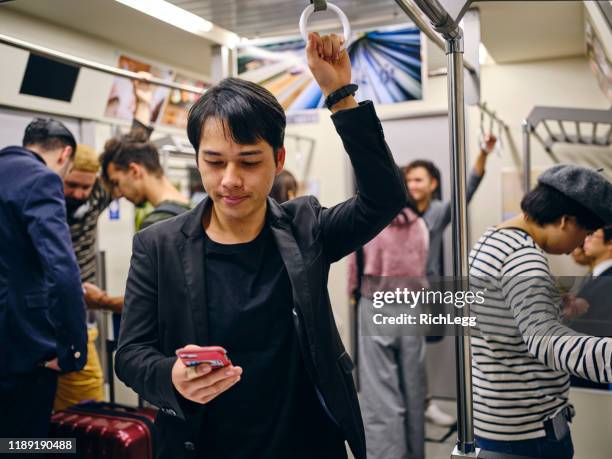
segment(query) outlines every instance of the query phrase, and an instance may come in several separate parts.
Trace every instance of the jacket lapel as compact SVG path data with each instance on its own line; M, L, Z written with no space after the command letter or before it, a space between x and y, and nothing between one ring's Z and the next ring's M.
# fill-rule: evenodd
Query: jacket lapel
M314 362L316 362L315 357L314 334L313 326L315 322L305 266L301 252L293 234L290 225L283 210L275 201L268 199L268 206L270 210L268 217L270 226L275 239L282 259L288 274L290 280L294 305L303 319L303 324L309 344L310 351Z
M202 345L208 345L208 318L206 301L205 256L205 235L202 223L204 213L209 203L208 196L191 212L190 218L186 220L181 230L185 238L179 242L179 250L181 255L193 320L194 334L196 340L195 344Z

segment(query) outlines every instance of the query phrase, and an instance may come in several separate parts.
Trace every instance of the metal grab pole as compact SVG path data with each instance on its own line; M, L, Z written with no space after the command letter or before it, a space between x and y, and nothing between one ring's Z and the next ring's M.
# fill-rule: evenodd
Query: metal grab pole
M447 38L446 49L448 64L449 125L450 135L451 167L452 210L453 260L453 273L456 285L463 291L469 290L468 279L469 272L468 259L469 248L468 243L466 168L463 70L463 39L462 32L459 27L454 36ZM458 443L451 457L476 457L476 447L474 438L471 354L471 345L469 327L464 331L458 331L456 337L457 385ZM462 311L464 317L470 315L470 309L467 304Z
M74 65L87 68L109 74L134 80L145 81L155 85L198 94L203 94L206 90L194 86L177 83L160 79L156 77L146 78L137 73L98 63L82 58L48 48L40 46L15 38L0 34L0 44L4 44L31 52L33 54L45 57L70 65Z
M443 35L446 40L463 37L463 33L459 26L447 12L438 0L412 0L430 20L435 30Z
M397 4L423 33L435 44L441 49L445 51L445 42L440 37L429 25L422 17L417 8L412 3L407 0L396 0ZM471 74L475 74L476 70L473 65L464 60L463 65ZM439 69L429 76L445 75L446 69Z
M522 123L523 143L523 186L525 194L529 192L531 187L531 143L530 139L531 127L530 123L526 120Z
M465 131L463 62L463 31L444 9L438 0L414 0L418 7L427 15L436 31L442 34L446 42L445 51L447 56L448 76L449 118L452 204L451 215L453 241L453 271L455 287L465 291L469 289L468 277L469 273L468 256L469 249L468 242ZM452 458L478 457L474 438L471 343L469 327L462 331L458 331L456 338L458 437L457 445L452 453ZM462 310L463 317L470 316L470 309L467 304Z
M411 3L406 0L396 0L396 2L400 7L415 24L427 37L441 49L444 49L444 41L436 34L422 17L418 10Z
M491 123L495 122L503 128L506 129L508 126L497 116L495 112L493 112L487 108L486 103L482 103L484 104L479 104L478 106L480 110L488 115L490 119ZM490 130L492 133L492 126L490 126Z

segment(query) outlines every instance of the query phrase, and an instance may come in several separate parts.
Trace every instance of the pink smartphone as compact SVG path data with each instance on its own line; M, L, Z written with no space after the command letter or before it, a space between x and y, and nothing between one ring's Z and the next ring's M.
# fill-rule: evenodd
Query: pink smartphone
M227 356L227 351L223 348L219 346L208 346L190 350L179 350L177 354L185 366L195 366L204 363L211 365L212 369L220 368L231 365L231 361Z

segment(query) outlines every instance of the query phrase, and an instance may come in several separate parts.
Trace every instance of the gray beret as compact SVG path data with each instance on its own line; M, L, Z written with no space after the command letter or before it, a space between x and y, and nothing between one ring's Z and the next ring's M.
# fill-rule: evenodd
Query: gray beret
M612 183L601 173L594 170L574 165L557 165L548 169L539 176L538 182L554 188L561 193L571 198L591 211L602 219L606 224L612 224Z

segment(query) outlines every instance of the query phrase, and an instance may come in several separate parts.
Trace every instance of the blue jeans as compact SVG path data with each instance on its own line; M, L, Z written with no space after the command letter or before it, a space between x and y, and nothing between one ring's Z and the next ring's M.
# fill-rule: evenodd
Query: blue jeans
M558 440L546 437L535 439L519 441L502 441L486 439L481 437L476 437L476 441L479 448L489 451L525 456L530 458L547 459L572 459L574 454L574 450L570 432L564 438Z

